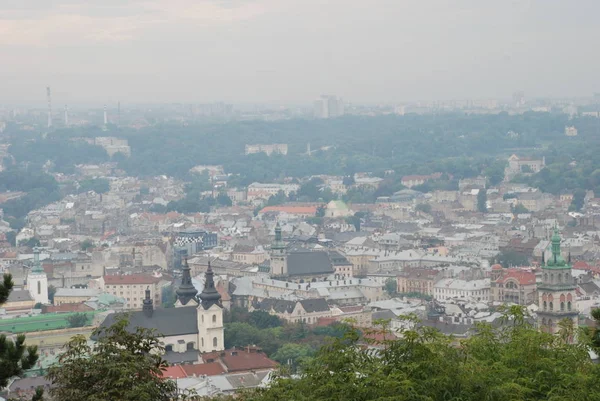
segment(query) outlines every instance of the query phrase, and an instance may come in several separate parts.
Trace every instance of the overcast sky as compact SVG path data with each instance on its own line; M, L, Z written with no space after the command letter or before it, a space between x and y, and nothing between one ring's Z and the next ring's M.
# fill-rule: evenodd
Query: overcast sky
M401 101L467 98L509 98L514 90L524 90L527 97L552 96L585 96L599 90L600 56L598 50L600 1L596 0L411 0L0 0L0 103L44 103L46 86L51 86L56 104L84 102L197 102L220 101L237 102L308 103L323 93L336 94L352 102Z

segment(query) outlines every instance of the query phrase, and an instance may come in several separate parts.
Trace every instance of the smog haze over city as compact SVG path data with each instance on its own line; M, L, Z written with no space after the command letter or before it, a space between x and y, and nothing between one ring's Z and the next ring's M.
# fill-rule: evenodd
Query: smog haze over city
M335 93L360 102L443 100L462 98L508 98L513 90L520 89L532 96L580 96L589 94L589 82L594 79L600 62L594 48L599 29L594 22L600 6L595 0L583 0L573 3L556 0L493 1L395 1L333 0L329 1L257 0L112 0L97 2L70 0L3 0L0 5L0 50L3 60L0 70L4 82L0 103L41 104L40 87L53 86L62 103L87 102L102 104L110 99L132 102L203 102L219 100L230 102L300 103L311 101L315 93Z
M600 397L600 107L598 1L520 0L371 0L0 0L0 401L141 401L328 401L332 400L467 401L597 401Z

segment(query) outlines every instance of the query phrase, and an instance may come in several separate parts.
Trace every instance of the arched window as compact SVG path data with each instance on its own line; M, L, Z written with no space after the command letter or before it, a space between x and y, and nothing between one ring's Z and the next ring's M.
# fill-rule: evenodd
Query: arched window
M562 302L560 304L561 311L564 311L565 309L565 304L566 303Z
M567 304L567 310L570 311L571 311L572 306L571 301L568 301Z
M553 302L551 302L553 301L549 302L549 310L552 311L553 311Z
M555 279L554 274L549 275L551 276L551 282L554 283L555 281Z
M215 323L217 322L217 318L216 314L213 314L212 317L212 322Z
M41 294L41 283L39 280L37 283L37 291L38 295Z
M213 340L213 346L216 350L217 345L218 347L218 342L217 337L214 337Z
M204 315L202 315L201 318L202 323L204 323Z
M201 338L201 345L204 349L204 338Z
M547 303L545 300L543 303L543 309L546 310L547 310Z

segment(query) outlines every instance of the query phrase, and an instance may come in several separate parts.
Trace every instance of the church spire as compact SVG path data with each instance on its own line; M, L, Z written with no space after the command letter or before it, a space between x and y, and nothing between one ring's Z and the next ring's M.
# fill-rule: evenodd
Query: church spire
M142 307L143 312L146 317L151 318L153 314L153 303L151 298L149 286L145 291L145 298L143 301L143 309Z
M214 274L209 259L207 270L205 274L205 283L204 288L202 292L199 296L202 306L205 310L210 308L214 304L221 306L221 297L216 289L214 281Z
M183 264L182 269L182 277L180 287L176 290L176 294L181 305L186 305L191 299L195 298L198 292L192 283L190 269L188 263L187 257L186 257Z

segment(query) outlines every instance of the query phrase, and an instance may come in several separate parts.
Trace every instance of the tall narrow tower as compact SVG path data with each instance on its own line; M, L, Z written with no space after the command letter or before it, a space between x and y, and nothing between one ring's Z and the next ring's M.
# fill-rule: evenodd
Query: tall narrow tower
M287 258L286 247L282 239L282 231L278 221L275 228L275 242L271 245L270 258L270 271L271 277L286 277L288 273L287 264Z
M52 127L52 116L51 97L51 91L50 87L47 87L47 96L48 112L47 127L50 128Z
M107 110L106 105L104 105L104 109L103 116L104 125L106 126L108 122L107 115Z
M37 246L34 250L34 262L33 267L27 275L27 285L30 294L36 303L47 304L49 303L48 294L48 287L47 276L42 268L39 256L40 252Z
M65 126L68 126L69 124L68 113L68 109L67 105L65 105L64 110L64 122Z
M567 261L561 256L561 238L556 227L554 233L551 239L551 257L547 260L543 260L542 265L542 283L538 285L539 308L537 312L538 326L541 330L551 333L557 333L559 328L559 322L564 319L568 319L572 320L574 328L577 329L578 323L578 314L576 300L576 286L572 274L572 267L570 261L570 254Z

